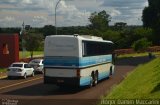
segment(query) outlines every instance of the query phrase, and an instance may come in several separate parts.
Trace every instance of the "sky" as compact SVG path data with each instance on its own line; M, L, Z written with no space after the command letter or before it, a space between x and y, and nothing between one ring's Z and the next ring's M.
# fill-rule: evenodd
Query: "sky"
M117 22L125 22L129 25L141 25L143 24L141 20L142 14L144 7L148 6L148 0L61 0L58 5L56 10L57 18L57 27L66 26L84 26L90 24L90 23L88 19L91 13L96 12L94 11L99 12L103 10L104 10L111 16L111 20L110 25L112 25ZM21 27L23 22L23 20L26 25L31 25L31 27L42 27L45 25L55 25L55 7L58 0L0 0L0 27Z

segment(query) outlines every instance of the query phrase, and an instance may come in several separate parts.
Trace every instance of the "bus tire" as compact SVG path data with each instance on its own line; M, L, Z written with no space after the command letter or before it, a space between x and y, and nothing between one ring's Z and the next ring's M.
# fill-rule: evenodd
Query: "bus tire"
M96 86L98 83L98 73L97 70L94 74L94 79L93 86Z
M89 86L89 88L93 87L93 77L91 75L90 79L91 78Z
M89 88L93 87L94 85L94 72L92 72L90 77L90 81Z
M110 75L109 73L110 77L113 73L112 70L112 65L110 68Z

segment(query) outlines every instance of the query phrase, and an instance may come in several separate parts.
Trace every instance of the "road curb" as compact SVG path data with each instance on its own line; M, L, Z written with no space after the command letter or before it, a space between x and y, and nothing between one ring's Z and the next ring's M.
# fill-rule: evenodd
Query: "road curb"
M8 78L6 77L8 76L4 76L0 77L0 79Z
M7 77L6 73L2 72L0 72L0 79L3 79Z

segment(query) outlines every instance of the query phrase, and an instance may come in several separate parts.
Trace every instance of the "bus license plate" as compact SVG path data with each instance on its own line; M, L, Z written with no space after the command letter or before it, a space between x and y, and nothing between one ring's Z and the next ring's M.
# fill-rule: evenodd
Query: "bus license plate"
M58 83L63 83L65 81L63 80L57 80Z

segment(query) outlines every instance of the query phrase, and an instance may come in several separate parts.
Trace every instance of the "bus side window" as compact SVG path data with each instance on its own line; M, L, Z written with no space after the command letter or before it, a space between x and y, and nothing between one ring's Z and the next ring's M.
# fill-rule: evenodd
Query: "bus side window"
M83 57L87 56L87 54L86 43L84 42L82 42L82 55Z
M83 57L90 56L96 56L101 55L112 54L113 52L113 44L111 43L95 42L89 41L84 41L82 44L82 53Z

